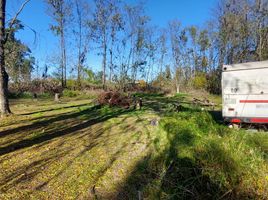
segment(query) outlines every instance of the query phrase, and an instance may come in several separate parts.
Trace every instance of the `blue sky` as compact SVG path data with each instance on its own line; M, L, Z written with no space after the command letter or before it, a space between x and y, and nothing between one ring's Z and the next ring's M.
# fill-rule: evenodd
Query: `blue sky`
M50 61L53 56L59 50L58 39L49 30L49 24L51 24L51 20L47 13L47 8L43 0L31 0L19 17L23 24L33 29L36 31L36 41L33 33L30 29L26 27L24 31L20 31L17 35L19 39L30 47L41 68L46 63ZM146 6L146 14L150 16L152 20L152 24L156 25L160 27L165 27L170 20L177 19L185 26L193 25L202 26L207 20L211 18L212 12L212 8L216 6L217 0L147 0ZM7 18L12 18L24 0L7 0ZM94 54L89 56L90 64L94 68L99 69L100 65L99 58L95 57L98 56ZM135 0L127 0L127 2L135 2Z

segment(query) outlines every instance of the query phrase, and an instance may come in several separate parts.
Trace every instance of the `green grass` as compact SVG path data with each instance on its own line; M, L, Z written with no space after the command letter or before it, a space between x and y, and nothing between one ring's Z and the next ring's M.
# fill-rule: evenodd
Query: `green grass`
M1 120L0 129L0 199L126 199L137 199L140 193L144 199L267 199L268 177L268 137L267 133L248 133L242 130L238 131L229 129L217 120L217 111L203 111L198 107L192 105L190 101L192 97L183 93L170 98L159 94L137 94L143 98L144 107L137 111L106 107L98 108L91 103L91 99L83 98L79 96L64 98L59 104L47 99L35 101L28 99L19 99L11 101L12 109L15 115ZM182 104L178 113L174 104ZM153 125L155 121L159 121L158 125ZM217 97L209 97L215 99L221 99Z
M228 129L225 125L217 123L214 118L215 112L202 111L186 102L187 96L183 95L177 95L171 98L162 97L156 101L154 97L150 99L147 94L145 97L150 103L146 105L148 109L156 110L155 108L161 105L166 107L166 111L161 112L162 117L157 136L154 141L154 151L145 160L140 162L139 166L135 172L129 178L128 183L133 186L127 188L129 193L135 194L131 188L139 188L147 199L250 199L267 199L268 191L268 167L267 163L268 137L267 133L248 133L242 130L239 131ZM175 101L181 102L185 107L184 111L178 112L172 111L168 105Z

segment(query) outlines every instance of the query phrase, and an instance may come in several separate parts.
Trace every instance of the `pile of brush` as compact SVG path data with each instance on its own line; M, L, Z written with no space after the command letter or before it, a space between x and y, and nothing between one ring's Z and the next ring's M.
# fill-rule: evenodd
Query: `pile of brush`
M130 108L131 102L132 104L132 99L126 95L123 94L119 92L109 91L110 92L105 92L101 93L98 97L98 103L101 105L109 105L111 107L119 107L127 109Z

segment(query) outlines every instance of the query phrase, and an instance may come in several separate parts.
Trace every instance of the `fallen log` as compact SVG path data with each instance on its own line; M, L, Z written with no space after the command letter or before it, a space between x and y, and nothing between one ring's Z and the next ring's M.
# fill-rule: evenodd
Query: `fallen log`
M196 105L207 107L212 107L213 111L217 105L216 103L212 102L211 102L207 99L205 98L202 100L195 98L193 98L192 102L195 106Z

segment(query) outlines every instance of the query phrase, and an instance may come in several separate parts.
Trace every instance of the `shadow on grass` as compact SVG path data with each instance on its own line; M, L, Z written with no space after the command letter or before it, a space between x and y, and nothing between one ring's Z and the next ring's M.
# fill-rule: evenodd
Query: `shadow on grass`
M69 157L76 148L71 146L66 148L60 144L54 149L50 150L38 158L34 161L19 167L15 166L11 173L8 174L1 179L0 180L0 191L5 192L14 187L18 187L19 184L30 183L38 174L43 173L43 170L45 170L51 166L51 164L56 162L64 157ZM89 139L88 143L77 155L70 158L68 160L66 163L64 162L63 168L58 171L55 175L51 174L47 175L48 179L35 187L35 190L42 190L50 182L56 179L68 169L78 157L82 156L96 146L100 144L98 140L101 136L105 132L101 129L91 134L85 133L80 134L79 137L76 137L77 141L83 137L87 136ZM31 191L34 193L34 190Z
M139 193L143 198L152 199L215 199L224 194L220 186L215 183L207 176L202 174L202 168L194 158L180 156L180 149L184 147L186 148L193 145L196 138L189 132L185 131L178 134L168 133L168 139L169 143L166 149L155 156L151 154L149 155L138 163L133 171L129 176L124 185L120 190L116 198L114 199L138 199Z
M106 133L107 129L100 126L101 128L92 130L91 125L101 122L110 118L118 116L125 113L129 112L129 110L119 110L116 112L108 113L97 118L89 120L81 125L83 126L74 126L69 129L65 129L61 131L53 133L47 136L50 138L41 137L34 139L34 145L43 142L39 145L29 151L38 151L39 147L48 144L46 144L49 140L60 136L64 136L70 134L77 135L74 139L81 142L81 140L86 140L86 144L87 145L83 144L83 148L75 155L73 154L77 147L73 146L65 147L64 142L69 139L63 138L62 137L62 141L59 145L58 143L56 148L52 148L35 161L25 165L17 167L16 165L12 172L0 178L0 191L5 192L14 187L18 187L19 184L29 184L38 174L43 173L43 171L50 167L51 164L56 162L64 157L68 158L67 162L63 162L63 167L54 174L52 173L48 174L48 179L40 184L35 186L34 190L30 191L33 193L37 190L41 191L46 190L46 186L52 181L57 179L68 170L69 167L75 162L77 158L81 157L88 152L93 148L100 145L101 143L105 143L106 138L108 137L102 138L102 134ZM97 180L108 170L127 144L127 143L119 149L113 156L106 166L100 170L95 178ZM80 132L84 128L90 128L90 129L85 132ZM31 146L31 143L21 144L25 146L23 147ZM73 156L70 158L70 154L75 156ZM26 140L21 142L27 142ZM86 159L85 162L89 162Z
M139 94L139 98L140 97L144 99L144 103L143 105L145 110L152 110L159 114L163 116L168 115L173 112L199 112L201 111L201 107L194 105L191 101L187 100L185 94L175 95L177 96L171 97L166 97L162 94ZM224 123L222 115L222 111L218 110L210 110L206 111L212 116L213 121L214 121L219 124L223 124Z
M69 160L63 168L50 178L44 182L40 184L35 187L36 190L42 190L52 181L56 179L62 175L75 161L78 158L82 156L87 152L91 150L93 148L99 145L98 139L104 134L104 132L101 128L101 130L97 131L93 134L90 137L89 145L88 143L85 148L79 152L76 156ZM81 136L76 139L79 139L85 136L85 134L82 134ZM73 150L74 149L70 149L65 155ZM62 155L57 155L57 157L60 157Z
M85 103L87 104L82 104L70 106L60 107L51 109L36 111L36 112L21 114L17 115L18 119L15 120L6 124L0 124L0 128L3 128L8 127L12 125L19 124L17 123L22 124L29 121L27 118L28 114L29 116L31 115L38 114L38 118L37 116L31 116L31 121L42 121L43 119L51 117L52 115L48 116L46 116L46 112L62 110L70 108L75 108L79 109L84 106L90 107L89 106L93 104L89 103ZM62 113L62 114L57 113L52 116L64 115L75 112L72 109L71 111ZM3 131L0 131L0 138L2 137L1 134L2 132L4 137L6 132L7 131L8 133L8 130ZM20 116L25 116L26 118L26 119L22 117L21 119ZM11 130L15 130L14 128Z
M222 111L216 111L218 110L214 111L208 111L208 113L212 116L213 120L219 124L223 124L224 122L222 115Z
M139 197L147 199L200 199L204 200L215 199L253 199L258 195L251 191L245 191L238 189L241 184L241 177L243 173L238 166L240 165L217 143L210 143L200 150L195 146L199 139L198 134L194 134L192 127L182 127L181 124L167 123L162 127L167 134L167 144L165 149L160 150L159 145L159 138L155 139L153 152L139 162L120 189L115 199L139 199ZM223 183L225 181L231 186L227 189Z
M83 104L69 106L66 106L55 108L43 110L33 112L20 114L23 115L30 115L34 114L47 112L59 110L71 108L81 107L84 106L88 106L92 104L93 103L87 103Z
M219 185L215 183L207 176L202 174L202 168L192 159L185 157L181 157L174 158L172 162L168 165L166 170L161 172L157 171L157 167L158 163L152 163L151 157L147 157L147 158L139 162L134 171L129 177L115 199L138 199L139 192L143 198L148 199L194 199L192 200L201 199L218 199L225 192L221 190ZM156 158L152 158L156 161L159 159L162 160L161 156ZM156 165L153 168L152 165Z
M56 115L56 117L52 117L48 119L40 121L35 122L31 124L25 126L21 126L11 129L5 130L0 132L0 138L4 137L8 135L13 134L20 132L29 131L46 126L50 124L58 121L65 120L78 117L82 115L88 114L92 114L88 112L96 111L98 108L98 106L94 106L92 107L91 107L82 111L76 112L72 112Z
M100 123L125 113L130 112L130 110L119 110L116 112L112 112L101 114L99 112L98 107L93 107L82 111L66 115L61 115L57 117L41 122L37 122L33 124L1 132L0 135L2 137L9 134L13 134L19 131L27 131L48 125L53 122L62 121L84 115L88 115L90 119L85 122L70 127L62 130L56 131L54 130L46 132L37 136L37 137L26 139L21 140L4 147L0 147L0 156L20 149L28 147L48 141L59 137L77 132L89 127L95 124Z
M143 100L143 105L144 109L148 110L152 110L161 115L167 113L165 112L174 111L183 111L180 109L187 109L185 106L185 104L189 104L189 102L185 100L185 96L181 95L182 96L172 97L166 97L162 94L139 94L138 97L141 97Z

